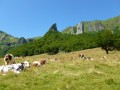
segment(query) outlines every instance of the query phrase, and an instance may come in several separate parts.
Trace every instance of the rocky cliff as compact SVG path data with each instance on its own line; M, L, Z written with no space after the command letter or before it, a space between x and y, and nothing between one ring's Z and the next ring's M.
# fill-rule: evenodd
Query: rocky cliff
M76 34L80 34L84 33L84 26L83 22L79 23L77 26L77 30Z
M77 25L68 27L62 31L62 33L75 34L80 34L86 32L97 31L105 29L111 29L117 26L119 26L120 28L120 16L116 16L118 17L111 18L107 20L102 20L88 21L83 21L78 24ZM72 29L73 28L75 29Z

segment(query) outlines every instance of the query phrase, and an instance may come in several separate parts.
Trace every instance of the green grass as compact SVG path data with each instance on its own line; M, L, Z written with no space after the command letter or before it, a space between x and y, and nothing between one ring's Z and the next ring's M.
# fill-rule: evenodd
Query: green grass
M11 72L6 74L5 76L1 74L0 75L0 90L120 90L120 61L119 56L120 52L116 51L117 52L111 52L109 55L105 54L105 52L98 48L94 49L92 49L81 51L74 52L68 53L60 53L56 55L51 55L51 56L44 54L30 57L26 57L22 59L16 59L17 62L21 62L25 60L32 62L35 60L39 60L49 58L53 59L54 58L59 58L59 60L57 61L52 61L48 60L49 62L45 65L41 67L33 67L25 69L24 71L19 74L15 74ZM80 59L78 56L79 53L83 53L87 56L90 56L95 59L92 61L83 61L83 59ZM105 56L108 58L105 60L99 59L103 56ZM2 66L3 62L2 57L0 60L0 63ZM76 59L71 59L72 56L76 57L74 58Z

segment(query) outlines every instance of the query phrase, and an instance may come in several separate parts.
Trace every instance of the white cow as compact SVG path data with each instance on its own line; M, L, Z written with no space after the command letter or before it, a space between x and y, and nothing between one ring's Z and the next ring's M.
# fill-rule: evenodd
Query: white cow
M19 63L8 65L3 66L5 65L1 66L0 67L0 72L2 73L6 73L10 71L14 72L15 73L19 73L23 70L28 67L30 67L30 65L28 61L24 61L23 63Z
M5 65L1 66L0 67L0 72L5 73L6 73L12 70L12 66L10 65L3 66Z

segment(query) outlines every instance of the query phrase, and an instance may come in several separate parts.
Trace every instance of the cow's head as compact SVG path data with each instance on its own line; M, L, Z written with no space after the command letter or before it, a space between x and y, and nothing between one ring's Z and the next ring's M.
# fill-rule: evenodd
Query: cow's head
M28 67L30 67L30 63L27 61L25 61L21 64L23 64L25 68Z

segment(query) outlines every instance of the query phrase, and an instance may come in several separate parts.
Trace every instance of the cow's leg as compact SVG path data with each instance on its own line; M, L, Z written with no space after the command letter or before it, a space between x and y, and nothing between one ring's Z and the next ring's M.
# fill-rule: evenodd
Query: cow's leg
M5 65L9 64L7 62L7 61L4 61Z

